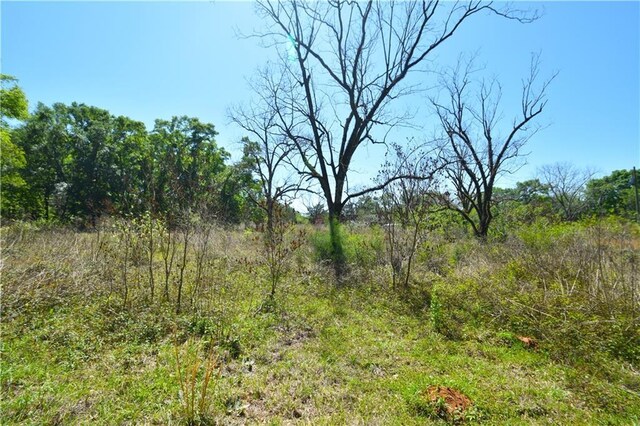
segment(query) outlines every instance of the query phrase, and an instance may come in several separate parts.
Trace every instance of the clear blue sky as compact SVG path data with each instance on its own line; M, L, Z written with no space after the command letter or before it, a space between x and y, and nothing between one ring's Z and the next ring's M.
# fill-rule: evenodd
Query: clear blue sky
M1 36L2 72L17 76L33 107L37 103L82 102L142 121L150 128L155 118L168 118L174 115L190 115L215 124L219 132L218 143L237 153L237 142L244 134L228 122L225 109L233 104L251 99L245 80L271 56L271 52L260 47L255 39L239 39L235 29L247 33L261 25L251 2L202 2L180 3L150 2L61 2L1 2ZM558 161L569 161L581 167L594 167L606 173L616 169L629 168L640 163L640 32L640 4L636 2L542 2L516 5L522 7L533 6L544 12L544 17L529 26L484 15L467 23L440 52L436 60L443 64L452 64L460 52L479 52L479 60L486 64L487 74L496 76L504 84L504 117L509 118L517 111L520 80L526 75L531 52L542 52L543 74L560 73L548 92L550 101L540 123L550 125L530 140L528 164L517 173L501 182L505 187L534 176L536 167ZM381 158L374 150L363 150L355 163L365 181L369 175L366 165ZM421 112L426 129L433 123L426 112Z

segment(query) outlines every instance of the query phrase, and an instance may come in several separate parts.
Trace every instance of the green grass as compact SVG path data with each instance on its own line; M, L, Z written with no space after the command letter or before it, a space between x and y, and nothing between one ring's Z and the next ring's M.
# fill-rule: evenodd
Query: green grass
M474 403L464 422L472 424L635 424L640 422L639 374L632 366L603 355L598 364L559 363L542 343L538 350L527 349L505 333L481 324L469 327L454 341L435 331L427 304L408 303L405 297L392 293L375 279L339 289L324 279L324 271L309 264L306 274L291 273L278 294L275 308L265 313L258 309L266 289L240 266L223 278L238 289L225 291L218 301L226 306L224 326L211 313L187 311L177 316L171 304L123 306L116 295L105 292L70 296L62 303L24 306L2 321L1 371L2 397L0 408L2 424L185 424L175 363L175 346L193 338L204 360L207 347L213 347L222 363L210 393L211 407L199 420L213 424L445 424L421 394L430 385L450 386L466 394Z
M553 363L545 354L520 347L473 340L450 342L431 330L426 320L396 309L394 300L383 301L358 291L328 291L309 300L307 292L291 292L280 305L280 312L245 318L238 330L243 349L241 357L226 361L214 397L213 415L218 421L259 422L311 421L315 424L355 423L372 424L419 424L435 420L424 415L419 394L429 385L446 385L458 389L475 401L477 420L484 424L608 424L629 424L640 417L640 401L616 384L597 377L589 378L589 395L575 385L579 371ZM153 324L141 324L134 317L125 321L116 336L105 335L98 300L92 305L78 305L18 318L4 326L2 355L3 417L6 424L37 424L61 422L90 422L98 424L180 422L180 404L173 355L173 339L169 334L149 343L142 329Z

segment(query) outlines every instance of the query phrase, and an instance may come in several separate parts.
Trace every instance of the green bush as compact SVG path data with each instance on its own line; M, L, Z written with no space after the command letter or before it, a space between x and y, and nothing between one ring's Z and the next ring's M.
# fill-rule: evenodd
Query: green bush
M372 228L363 233L348 232L343 225L338 227L339 237L342 244L344 259L345 257L347 263L355 266L364 268L374 266L382 262L384 258L384 238L383 234L379 228ZM329 262L333 260L335 256L332 245L329 229L325 230L317 231L310 236L310 241L317 261L323 262L324 261Z

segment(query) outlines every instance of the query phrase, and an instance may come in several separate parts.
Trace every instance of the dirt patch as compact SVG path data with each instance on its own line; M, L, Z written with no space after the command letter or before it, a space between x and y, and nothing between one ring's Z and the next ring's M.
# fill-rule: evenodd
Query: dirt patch
M465 395L459 391L450 387L438 386L430 386L422 392L423 397L436 409L438 415L449 419L458 416L473 405L472 401Z
M284 346L299 347L307 340L315 337L315 331L309 327L305 327L291 335L283 341Z
M83 419L86 421L85 417L93 410L94 400L88 397L86 397L69 406L64 406L52 417L51 424L57 425L60 424L65 424Z

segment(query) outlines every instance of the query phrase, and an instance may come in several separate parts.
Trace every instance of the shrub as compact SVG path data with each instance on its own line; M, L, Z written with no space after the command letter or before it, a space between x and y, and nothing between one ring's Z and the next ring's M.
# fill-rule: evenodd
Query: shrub
M521 228L520 232L503 243L489 243L479 246L482 250L470 250L463 248L457 257L455 270L432 290L432 321L436 330L449 337L458 337L463 324L471 325L482 322L498 329L539 338L555 358L570 362L604 353L637 364L640 360L640 337L638 297L640 293L638 271L638 226L633 224L608 220L554 225L538 222Z
M341 226L339 230L345 258L348 264L363 268L371 267L380 264L384 258L384 238L379 228L373 228L361 233L350 232ZM310 240L314 250L316 260L322 262L329 262L333 260L334 256L329 230L316 231L311 235Z

